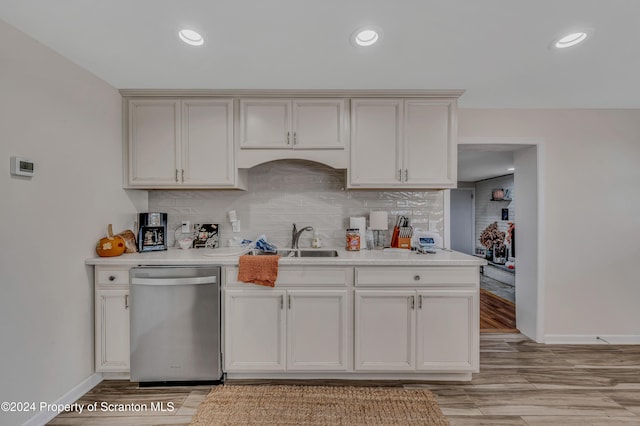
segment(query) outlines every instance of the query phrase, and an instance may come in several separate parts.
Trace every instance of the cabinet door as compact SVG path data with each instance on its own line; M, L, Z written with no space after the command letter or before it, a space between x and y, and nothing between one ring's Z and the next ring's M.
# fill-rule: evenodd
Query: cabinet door
M117 290L96 290L95 303L95 367L97 372L128 372L130 367L129 317L128 300L128 290L121 289Z
M343 149L346 145L346 117L345 110L346 100L342 99L295 99L293 103L293 149Z
M456 186L457 178L457 148L455 130L455 100L447 101L407 100L404 105L403 174L403 183L410 185L420 185L424 187L448 188Z
M479 337L478 310L478 301L475 291L436 290L418 291L417 328L417 370L442 371L458 372L463 371L477 371L478 365L478 341Z
M347 338L348 327L347 306L347 290L288 290L287 295L287 370L291 371L300 370L322 370L343 371L347 370L348 351Z
M212 100L182 100L182 166L181 179L184 185L201 186L232 186L235 182L234 146L233 135L233 99L214 99Z
M401 371L414 369L415 291L389 291L355 290L355 369L360 371L367 370L378 370Z
M285 311L284 307L285 295L284 291L270 289L265 291L239 290L226 290L225 301L225 351L224 355L226 371L231 372L256 371L285 371Z
M129 165L129 185L133 186L150 185L157 185L170 186L179 184L179 172L180 102L176 100L130 100L128 104L129 145L128 149Z
M402 116L403 105L402 100L392 99L351 99L351 151L349 173L350 186L363 187L395 186L401 184L399 173L401 169L400 144L402 137Z
M240 148L291 148L293 136L291 130L291 101L287 99L240 99Z

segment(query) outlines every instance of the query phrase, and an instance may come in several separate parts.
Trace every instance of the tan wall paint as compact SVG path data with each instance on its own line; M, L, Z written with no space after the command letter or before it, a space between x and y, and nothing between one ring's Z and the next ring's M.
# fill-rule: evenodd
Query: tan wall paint
M543 185L540 189L545 228L540 229L545 245L542 252L544 293L544 332L546 336L577 336L614 335L631 340L640 338L640 316L638 312L640 293L637 262L640 257L640 189L640 110L520 110L462 109L459 115L459 137L529 137L545 139L542 162Z
M93 374L93 309L92 268L84 267L83 260L94 255L95 242L106 232L106 224L112 222L116 230L133 226L134 212L146 209L147 192L122 190L121 99L117 90L8 25L0 21L0 246L0 340L2 359L0 366L0 401L54 401ZM10 177L9 157L13 155L25 156L35 161L36 176L29 180ZM20 424L37 413L14 414L0 413L0 424Z

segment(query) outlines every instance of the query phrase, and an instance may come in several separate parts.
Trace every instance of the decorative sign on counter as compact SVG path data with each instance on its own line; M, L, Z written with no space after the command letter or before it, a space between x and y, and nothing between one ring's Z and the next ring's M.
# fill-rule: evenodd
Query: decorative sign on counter
M220 244L219 241L218 224L194 224L194 231L193 248L218 248Z

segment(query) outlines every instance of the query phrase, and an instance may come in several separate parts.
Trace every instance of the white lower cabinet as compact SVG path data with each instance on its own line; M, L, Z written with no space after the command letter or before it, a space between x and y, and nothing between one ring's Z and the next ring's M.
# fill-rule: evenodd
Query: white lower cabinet
M355 290L355 370L400 370L405 371L414 369L414 350L415 312L410 305L415 297L415 292L399 290L395 291L377 290Z
M227 372L275 371L345 371L348 365L347 328L348 323L347 290L244 290L228 289L225 296L225 367Z
M237 281L237 266L225 267L223 316L224 332L224 370L233 377L260 378L276 377L393 378L431 378L447 380L470 380L472 372L477 372L479 367L479 267L400 267L396 266L350 267L297 266L280 268L275 289ZM129 372L129 267L97 266L95 274L95 368L97 372L121 374Z
M287 295L287 371L320 370L344 371L348 368L347 357L349 352L347 347L348 301L347 290L288 290Z
M225 297L225 353L224 358L226 371L283 371L285 367L285 320L284 301L286 292L281 290L262 291L242 290L227 290Z
M314 373L346 371L352 367L351 356L352 323L351 291L346 289L353 283L353 268L337 267L296 266L279 268L275 289L241 282L237 279L238 267L225 267L224 304L224 364L226 373L252 373L261 374L289 372Z
M361 371L468 372L478 371L478 304L477 291L471 290L355 290L355 369Z
M479 347L478 300L476 291L462 290L430 290L417 292L416 326L416 371L447 371L451 372L464 371L477 371L479 364Z
M95 303L95 372L127 373L130 369L129 312L128 270L119 269L113 270L106 268L96 268Z

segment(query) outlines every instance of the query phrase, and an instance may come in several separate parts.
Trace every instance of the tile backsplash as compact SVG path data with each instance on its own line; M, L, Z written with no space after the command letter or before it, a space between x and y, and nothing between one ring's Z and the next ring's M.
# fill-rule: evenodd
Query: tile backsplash
M193 223L220 223L221 246L227 246L230 238L239 236L253 240L260 234L264 233L269 241L280 247L290 246L292 224L296 223L298 227L311 226L318 230L324 246L342 247L345 241L345 232L351 216L368 216L371 209L388 211L390 230L395 222L396 215L407 216L414 228L437 230L442 236L444 231L444 200L442 191L402 191L346 190L346 170L339 170L314 162L298 160L281 160L258 165L249 170L248 190L149 190L149 211L168 212L170 244L174 243L174 231L184 219ZM227 213L234 209L241 223L241 232L233 234ZM300 239L300 248L310 247L312 233L304 232Z

